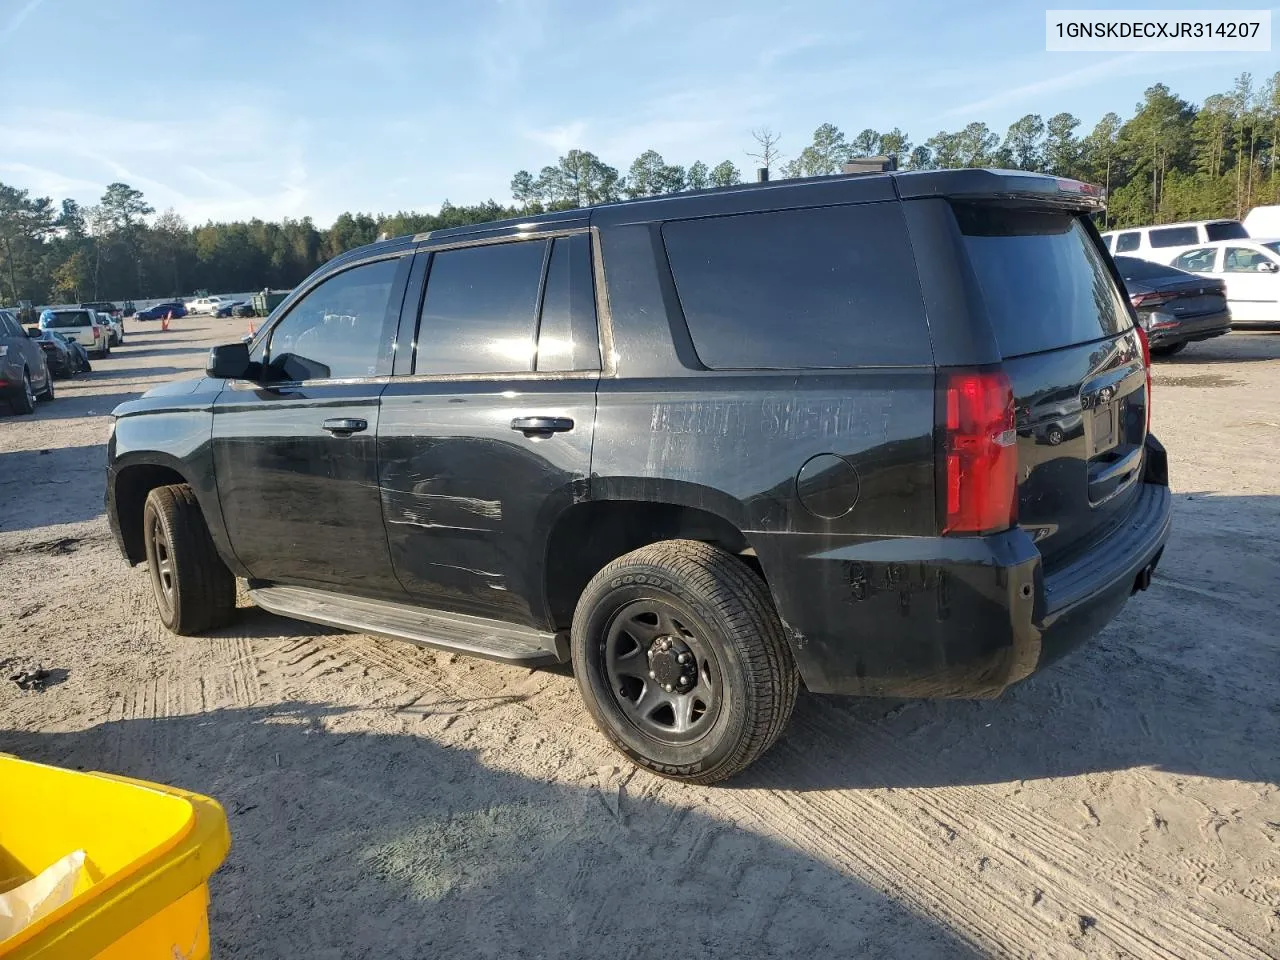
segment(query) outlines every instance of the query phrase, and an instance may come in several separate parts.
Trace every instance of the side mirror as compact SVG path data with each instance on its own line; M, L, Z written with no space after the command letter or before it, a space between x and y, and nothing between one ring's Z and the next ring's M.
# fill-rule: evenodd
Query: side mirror
M42 331L37 327L28 327L26 330L26 335L31 339L40 339L42 335Z
M1256 269L1260 272L1275 274L1274 273L1280 272L1280 266L1273 262L1267 261L1260 261Z
M205 372L211 377L223 379L245 379L250 369L251 362L247 343L240 342L211 347Z

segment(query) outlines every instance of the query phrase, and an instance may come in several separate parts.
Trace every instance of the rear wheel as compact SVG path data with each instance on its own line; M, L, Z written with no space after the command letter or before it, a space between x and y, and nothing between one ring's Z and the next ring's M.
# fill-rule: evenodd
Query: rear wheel
M1185 349L1188 345L1186 341L1175 344L1150 348L1150 353L1155 357L1167 357L1175 355Z
M180 635L194 635L225 624L235 609L235 578L218 555L194 493L188 485L178 484L155 488L148 494L143 513L143 529L146 557L161 620L168 629Z
M775 742L789 720L798 691L798 674L767 588L754 571L729 554L701 542L681 540L651 544L613 561L591 580L578 603L571 632L574 673L589 713L615 746L636 763L667 777L704 784L729 778L751 764Z
M21 383L14 389L10 396L10 403L14 413L22 415L27 415L34 412L36 405L36 397L30 381L29 373L24 369Z

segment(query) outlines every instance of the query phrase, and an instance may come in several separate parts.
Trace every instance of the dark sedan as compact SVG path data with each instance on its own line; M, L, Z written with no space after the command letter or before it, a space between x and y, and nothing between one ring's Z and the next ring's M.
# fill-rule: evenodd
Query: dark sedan
M168 316L175 319L186 316L187 312L185 305L176 301L157 304L147 309L136 312L135 317L139 320L160 320Z
M56 378L66 378L91 369L87 355L83 349L73 341L69 341L55 330L42 330L36 327L29 327L27 331L28 337L39 345L44 353L51 374Z
M1152 354L1160 357L1176 354L1190 343L1223 335L1231 330L1231 318L1224 286L1221 281L1193 274L1176 268L1126 256L1116 256L1115 261L1141 325L1148 335Z

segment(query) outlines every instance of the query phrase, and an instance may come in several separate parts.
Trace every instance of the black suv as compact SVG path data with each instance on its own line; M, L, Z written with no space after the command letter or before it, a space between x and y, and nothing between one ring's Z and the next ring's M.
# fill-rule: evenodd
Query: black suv
M160 388L118 407L109 452L107 508L125 557L149 564L162 621L180 634L215 628L232 614L239 575L260 607L288 616L528 665L572 661L587 709L614 744L636 762L671 777L706 783L726 778L757 759L785 728L801 682L818 694L992 697L1100 629L1151 576L1171 527L1165 453L1150 434L1147 347L1089 215L1101 206L1094 187L1044 176L967 170L816 178L669 196L391 239L340 255L296 288L251 341L212 349L206 377Z

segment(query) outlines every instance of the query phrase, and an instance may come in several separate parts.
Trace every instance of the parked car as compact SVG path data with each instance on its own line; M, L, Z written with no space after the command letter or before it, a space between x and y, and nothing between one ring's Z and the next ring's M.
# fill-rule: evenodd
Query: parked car
M195 315L204 314L214 315L218 308L227 301L223 298L219 296L202 296L186 302L185 306L188 313Z
M253 318L258 316L258 312L252 304L242 302L232 308L232 316L239 318Z
M259 605L276 613L527 665L572 661L585 708L616 747L638 764L670 777L706 784L733 775L764 753L785 727L802 681L813 693L901 696L993 696L1095 633L1150 579L1171 529L1166 454L1149 431L1150 373L1143 334L1087 215L1101 206L1098 189L1060 178L988 171L953 170L814 178L652 198L382 241L339 256L292 293L254 340L214 347L204 377L168 385L116 407L105 493L109 520L126 559L148 564L161 622L180 634L202 633L234 616L238 575ZM1079 415L1084 423L1045 454L1039 399L1062 391L1046 416Z
M1172 263L1177 268L1217 280L1225 285L1227 301L1235 325L1280 325L1280 240L1263 241L1245 240L1206 244L1180 254Z
M1225 286L1221 281L1202 277L1174 267L1161 265L1134 257L1116 256L1115 261L1141 325L1147 333L1152 356L1170 356L1183 350L1189 343L1214 338L1230 332L1231 318Z
M1251 239L1271 239L1280 238L1280 205L1273 204L1254 207L1244 218L1243 225Z
M1249 238L1249 233L1240 221L1227 219L1176 223L1106 232L1101 236L1109 251L1116 255L1124 254L1169 265L1176 256L1191 247L1210 242Z
M124 334L123 321L118 315L98 313L98 318L108 327L109 343L111 347L123 345L124 341Z
M57 330L42 330L37 327L26 328L27 336L37 343L44 352L46 361L51 373L56 379L73 377L80 372L91 369L86 353L78 345L66 340Z
M93 310L100 315L108 315L118 317L122 315L121 308L117 307L113 302L104 301L80 303L80 307Z
M29 337L11 310L0 310L0 397L7 400L14 413L27 414L34 412L36 400L53 400L55 395L54 382L43 351L38 344Z
M39 328L56 330L68 340L80 343L88 354L104 357L110 354L110 338L109 327L100 320L95 311L82 308L52 308L41 311Z
M213 313L216 318L224 318L233 316L236 308L245 305L245 301L229 300L225 300L217 306Z
M170 301L154 305L144 310L136 311L135 316L137 320L159 320L169 316L174 319L181 318L187 315L187 309L181 301Z

